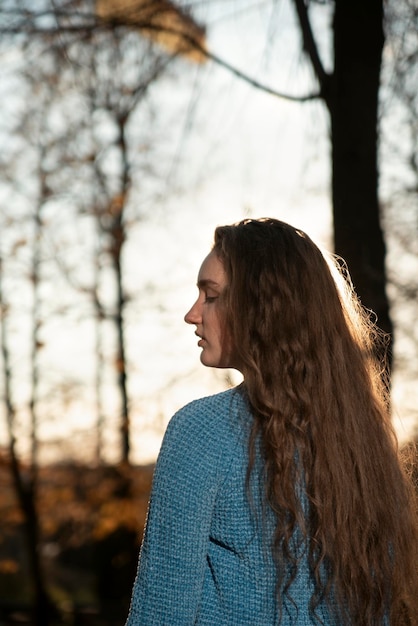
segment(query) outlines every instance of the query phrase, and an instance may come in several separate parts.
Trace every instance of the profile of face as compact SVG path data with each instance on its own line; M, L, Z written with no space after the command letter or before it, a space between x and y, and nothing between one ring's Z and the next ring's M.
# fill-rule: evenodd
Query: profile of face
M204 366L222 368L238 368L234 354L231 340L226 330L224 310L221 296L227 284L227 278L223 264L213 250L204 260L199 271L197 285L199 292L197 300L185 316L186 323L196 325L195 335L199 337L198 346L202 348L200 359Z

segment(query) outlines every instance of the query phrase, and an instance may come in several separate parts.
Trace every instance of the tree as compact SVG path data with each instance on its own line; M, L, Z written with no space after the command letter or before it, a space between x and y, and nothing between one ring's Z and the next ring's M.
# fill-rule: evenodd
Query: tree
M9 306L3 288L4 277L3 273L4 263L0 255L0 306L1 348L3 364L3 392L6 411L6 419L9 442L8 447L12 474L17 496L24 518L24 528L27 548L28 560L34 594L33 626L49 626L52 610L52 606L46 590L40 554L40 533L39 520L36 509L36 465L32 462L26 471L27 475L25 479L25 472L20 463L17 449L16 430L16 409L12 389L13 372L8 341L9 334L8 327ZM32 442L36 441L36 432L32 432Z
M29 571L33 592L33 623L37 626L48 626L53 613L53 606L47 591L41 555L41 531L37 508L39 460L38 432L40 419L39 403L40 385L40 366L39 357L42 346L40 331L44 321L41 308L40 288L42 283L43 229L43 210L51 192L47 182L49 169L48 156L52 143L52 136L44 129L45 115L50 106L51 87L47 80L37 92L43 107L33 110L31 101L19 120L19 126L29 140L25 146L31 145L27 155L26 168L34 176L26 189L15 169L16 150L12 148L3 155L2 182L9 184L9 191L15 183L15 198L9 202L20 207L15 216L10 210L9 203L5 203L2 228L3 235L0 247L0 307L2 311L1 322L1 342L3 362L3 390L7 421L8 443L7 447L15 490L24 521L23 527L27 550ZM29 297L31 301L28 313L29 339L27 348L29 389L27 400L29 419L29 453L25 463L21 462L18 450L18 435L19 411L15 402L18 357L16 347L20 340L11 330L12 320L24 313L12 298L16 282L29 282ZM23 248L28 253L19 260L19 253ZM30 195L31 201L27 202L26 194ZM20 378L24 368L20 365Z
M127 131L132 119L147 97L148 92L160 78L177 55L185 55L195 60L200 60L195 51L181 35L182 31L190 32L202 42L204 31L198 27L188 15L182 13L173 3L165 1L143 2L109 2L100 0L95 4L99 19L107 26L104 33L92 31L87 38L87 45L82 41L70 41L69 46L74 57L80 59L76 73L79 80L84 76L89 111L93 114L89 121L92 132L92 150L89 156L92 165L93 189L99 190L88 212L95 220L98 231L98 239L104 246L97 254L105 253L109 258L115 281L116 297L111 311L101 302L97 289L92 290L98 327L103 320L110 320L114 326L117 347L115 360L121 409L120 431L121 439L121 460L125 463L129 462L130 444L130 416L125 328L125 313L129 298L125 291L123 255L124 247L129 235L129 220L126 215L131 201L133 160L132 132ZM98 139L99 133L95 133L95 117L99 113L105 116L107 123L114 131L114 138L105 149L112 150L118 156L111 175L106 170L106 159L101 158L105 148ZM149 38L151 43L146 43L131 33L136 30ZM155 47L155 41L174 54L162 54L160 49ZM87 74L82 72L83 62L87 60ZM138 76L134 70L135 64L142 68ZM99 358L101 351L99 345L97 350ZM176 33L170 34L170 27ZM65 22L62 26L65 33Z
M332 171L332 197L335 251L347 262L354 285L364 305L375 313L380 327L391 336L393 329L386 290L386 247L382 228L378 192L378 108L381 62L384 42L383 23L383 1L335 0L333 24L333 71L329 73L325 71L314 36L308 10L310 3L303 0L294 0L302 33L304 49L310 60L320 87L320 95L327 107L331 119Z
M4 29L9 35L18 34L28 41L50 42L50 49L41 57L45 59L51 52L61 65L54 79L61 89L68 89L69 79L78 85L82 104L89 113L89 127L81 116L73 129L75 137L68 140L68 145L61 155L61 190L55 188L56 194L62 193L63 176L71 177L80 166L91 172L91 186L87 193L92 202L88 208L82 199L79 209L85 215L89 215L96 223L100 248L96 250L97 259L104 256L108 258L114 279L115 299L110 307L101 301L98 285L79 285L83 292L90 294L96 317L98 365L96 383L98 423L102 422L102 403L100 397L102 358L99 328L104 321L113 323L116 347L115 364L120 403L121 460L128 463L130 448L130 430L128 372L124 318L129 296L125 293L123 253L129 232L130 219L126 216L131 202L133 161L134 149L132 143L133 132L128 131L131 120L147 97L150 89L157 82L178 55L200 62L203 56L189 43L188 36L204 47L204 30L185 12L168 0L146 0L109 2L104 0L80 3L73 0L63 0L50 9L39 4L26 7L20 3L5 13L9 20ZM97 129L104 123L114 134L106 146ZM43 84L43 68L41 64L32 71L38 75L38 83ZM96 259L96 281L100 281L101 265ZM90 139L78 139L81 132ZM109 170L109 158L113 164ZM67 87L62 86L67 80Z
M73 273L69 268L67 248L57 249L54 261L78 295L90 298L96 315L98 372L102 366L99 328L103 320L110 321L115 331L116 356L112 361L116 366L121 409L121 460L129 462L130 437L125 328L125 313L129 300L125 290L123 252L133 217L131 194L133 186L132 175L137 165L133 156L139 138L127 128L140 103L145 101L149 90L165 71L174 57L158 51L150 41L117 25L110 16L105 30L73 37L71 17L77 19L77 11L67 12L78 3L63 3L59 10L32 12L21 7L10 12L11 30L21 33L15 39L14 54L22 53L22 80L28 96L25 108L16 127L7 129L12 148L1 155L7 166L2 173L3 183L18 196L27 213L22 220L26 229L33 228L30 239L19 238L20 248L24 248L29 260L19 278L21 282L29 282L32 301L29 314L29 344L26 348L28 353L29 387L27 406L31 421L30 433L31 447L28 464L23 464L18 452L16 429L19 410L15 405L13 391L18 377L13 367L12 344L9 322L12 309L4 283L8 279L4 261L7 246L0 246L0 292L3 393L9 437L8 448L15 487L25 523L31 577L34 588L34 624L48 626L51 608L42 571L40 522L37 512L38 429L41 413L39 397L43 374L39 359L42 343L40 332L43 322L41 302L42 258L44 251L44 234L47 229L44 213L49 201L55 218L61 213L70 212L76 220L89 219L96 226L98 245L93 254L96 275L90 283L80 279L80 264ZM102 270L100 259L105 256L114 279L114 298L112 303L102 297L99 283ZM44 18L48 30L54 18L63 21L62 30L54 24L53 32L32 36ZM3 214L7 228L1 231L8 244L16 232ZM110 140L99 129L104 117ZM103 382L98 374L98 396ZM16 16L23 21L16 26L13 21ZM108 154L114 169L109 173ZM149 22L156 18L144 16Z

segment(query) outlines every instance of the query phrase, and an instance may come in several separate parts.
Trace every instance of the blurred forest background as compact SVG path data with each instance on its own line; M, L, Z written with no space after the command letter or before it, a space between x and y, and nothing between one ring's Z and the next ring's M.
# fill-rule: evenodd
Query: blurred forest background
M193 334L182 326L182 316L193 298L196 272L210 245L214 226L246 217L268 215L291 222L346 260L358 294L389 336L387 370L391 374L394 421L404 446L417 437L418 405L418 8L415 0L177 0L0 0L0 395L0 623L120 625L126 618L152 476L152 463L168 418L183 402L234 383L234 373L210 372L199 367Z

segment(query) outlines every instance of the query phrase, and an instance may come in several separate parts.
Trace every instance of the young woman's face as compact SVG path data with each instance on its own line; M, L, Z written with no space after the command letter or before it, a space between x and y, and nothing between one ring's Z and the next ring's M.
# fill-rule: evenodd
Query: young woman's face
M200 269L197 283L199 294L196 301L184 318L186 322L196 326L195 334L199 337L198 346L202 348L200 359L205 366L223 368L238 368L234 358L231 340L226 331L225 324L223 306L221 295L227 284L227 277L222 263L213 251L204 260Z

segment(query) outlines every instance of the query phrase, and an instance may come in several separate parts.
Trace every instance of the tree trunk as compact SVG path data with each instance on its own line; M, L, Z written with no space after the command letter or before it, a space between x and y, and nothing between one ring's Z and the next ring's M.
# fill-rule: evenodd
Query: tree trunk
M20 504L24 515L28 554L28 559L31 575L31 582L33 586L34 597L33 612L33 626L48 626L51 622L52 617L55 615L55 610L47 593L41 564L40 545L40 532L38 520L38 516L35 505L36 492L30 485L23 487L17 466L13 465L13 471L16 488L19 483L20 488L17 488Z
M33 626L48 626L54 613L52 604L47 593L42 567L40 551L40 532L38 516L36 508L36 485L33 472L25 479L18 458L16 450L16 440L14 430L16 418L14 403L12 399L10 357L7 342L8 330L6 321L8 316L3 312L8 309L3 294L3 267L2 260L0 257L0 310L4 313L0 317L1 354L3 361L3 372L4 400L6 409L7 429L9 438L8 449L10 457L10 465L18 502L22 512L24 522L23 529L26 542L30 579L33 589L33 605L32 622Z
M385 288L386 284L385 255L386 249L380 219L380 210L378 198L378 100L382 51L384 42L383 25L383 0L337 0L335 4L334 25L334 52L335 62L330 91L326 99L331 119L332 147L332 190L335 252L344 258L348 265L354 286L363 304L377 315L377 323L386 332L391 334L393 330L389 312L389 304Z
M115 321L117 336L117 355L118 383L121 401L121 462L129 465L130 443L130 422L127 380L126 354L124 320L125 306L126 302L123 285L122 251L126 238L124 219L124 211L130 184L129 175L129 165L125 132L128 115L120 115L117 120L119 133L118 141L121 163L121 192L118 198L114 199L113 218L111 231L112 243L112 260L115 274L117 291Z

